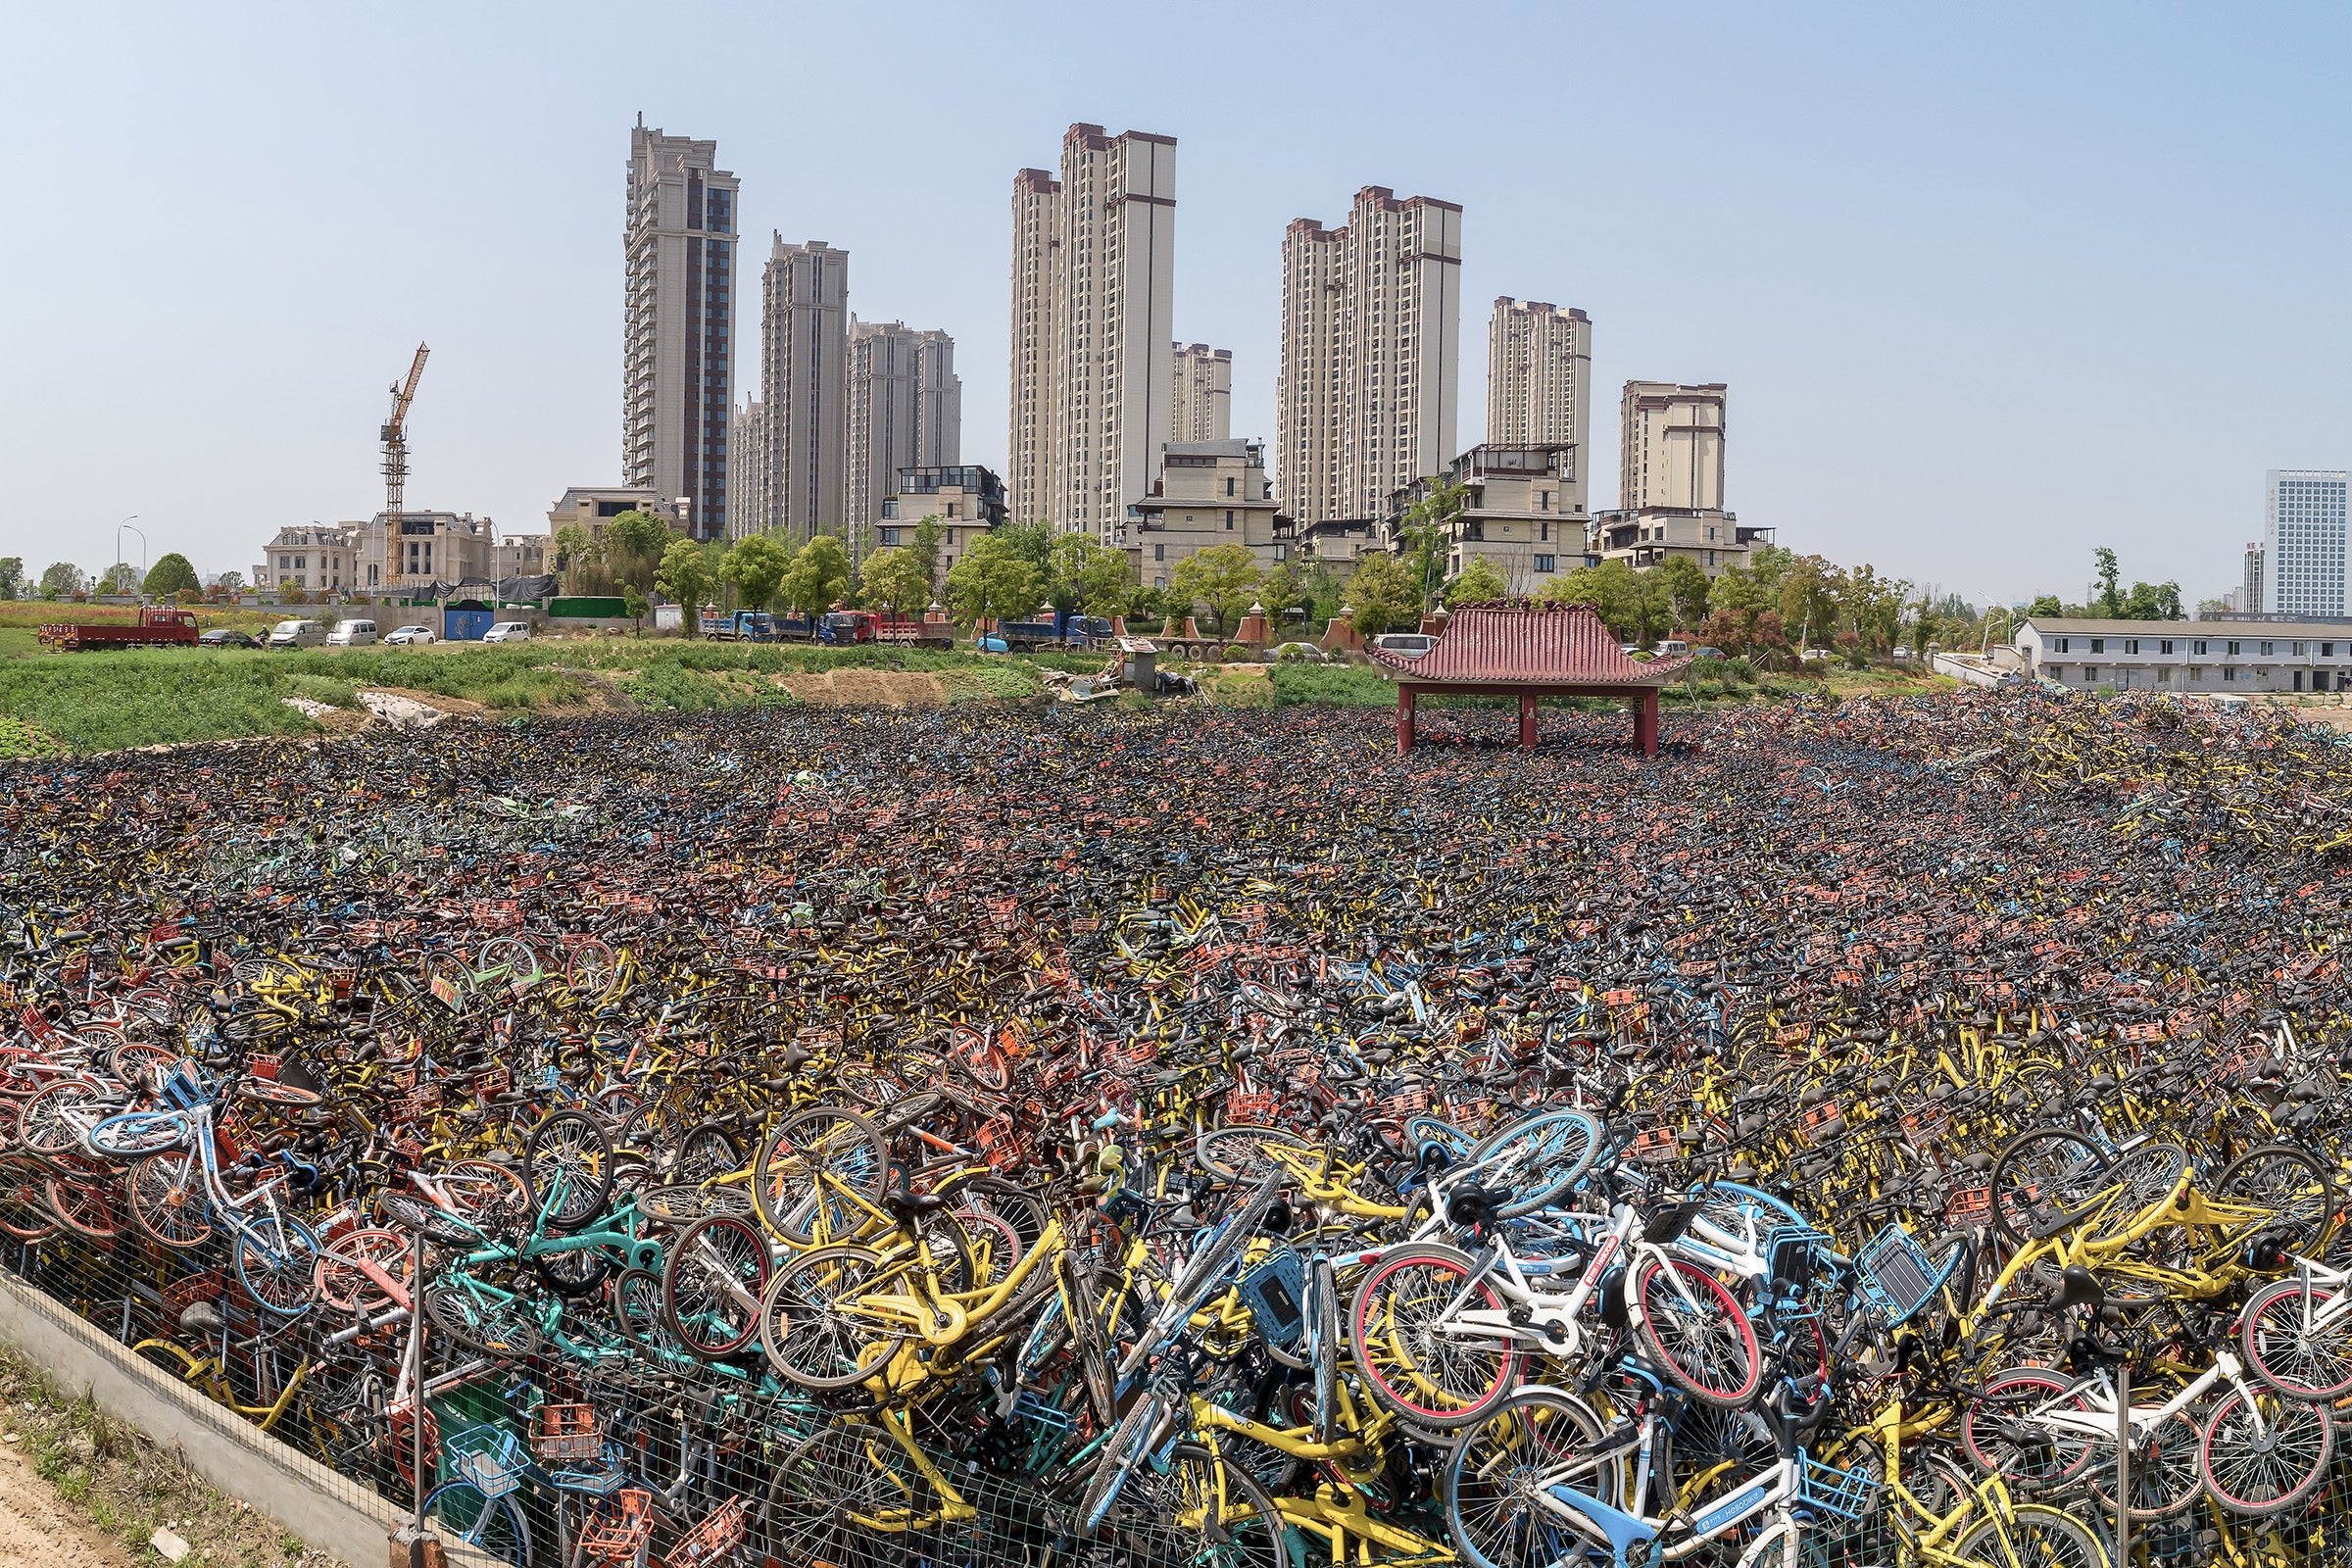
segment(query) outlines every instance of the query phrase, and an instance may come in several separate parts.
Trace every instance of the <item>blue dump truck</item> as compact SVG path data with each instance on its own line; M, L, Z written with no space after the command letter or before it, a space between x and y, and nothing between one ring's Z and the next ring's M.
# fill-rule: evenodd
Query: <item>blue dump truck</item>
M1000 622L997 630L976 634L975 646L985 652L1035 652L1048 650L1088 649L1114 636L1111 623L1107 618L1061 611L1049 619Z
M764 612L739 611L728 615L706 612L700 618L701 636L715 640L736 640L758 642L771 642L777 640L777 632L773 616Z

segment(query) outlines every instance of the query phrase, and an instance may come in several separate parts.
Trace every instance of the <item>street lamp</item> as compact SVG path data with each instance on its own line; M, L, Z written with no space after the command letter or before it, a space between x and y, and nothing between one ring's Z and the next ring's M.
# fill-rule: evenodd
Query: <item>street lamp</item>
M142 542L142 563L141 579L143 584L148 567L149 546L142 530L130 526L139 514L131 514L117 524L117 548L115 554L115 564L122 564L121 535L125 530L138 534Z

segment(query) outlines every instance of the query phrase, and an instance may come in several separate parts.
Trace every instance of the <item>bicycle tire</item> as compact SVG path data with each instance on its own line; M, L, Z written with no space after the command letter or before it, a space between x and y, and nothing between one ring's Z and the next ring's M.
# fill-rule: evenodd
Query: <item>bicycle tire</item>
M2216 1404L2207 1420L2199 1450L2199 1462L2208 1490L2224 1510L2247 1517L2268 1517L2292 1511L2311 1497L2327 1477L2334 1440L2334 1421L2328 1408L2265 1390L2233 1389ZM2269 1429L2264 1435L2250 1437L2240 1448L2240 1431L2259 1424ZM2217 1445L2230 1448L2217 1459Z
M538 1353L544 1340L520 1298L498 1298L460 1290L452 1285L426 1285L420 1298L431 1324L469 1351L496 1360L525 1360Z
M514 1568L528 1568L531 1546L527 1518L512 1496L487 1497L470 1481L451 1480L429 1492L422 1505L427 1515L439 1518L442 1534L482 1554L513 1564ZM465 1505L469 1497L473 1506Z
M665 1250L662 1277L662 1317L667 1329L694 1356L710 1361L724 1360L758 1336L770 1264L767 1239L757 1224L747 1217L723 1215L706 1218L685 1228ZM748 1308L725 1288L709 1283L713 1271L722 1269L749 1295Z
M1593 1165L1602 1145L1602 1127L1596 1118L1579 1109L1556 1109L1522 1118L1480 1141L1471 1151L1468 1163L1476 1166L1518 1157L1526 1172L1512 1200L1494 1209L1496 1218L1517 1218L1547 1206L1570 1190Z
M610 1191L613 1152L608 1133L594 1117L577 1110L557 1110L542 1118L526 1139L522 1176L535 1211L544 1211L552 1229L576 1230L603 1211Z
M320 1246L305 1224L289 1215L266 1214L248 1221L238 1230L234 1252L235 1270L248 1295L271 1314L288 1320L304 1316L317 1304L316 1276Z
M2214 1183L2217 1198L2264 1203L2278 1211L2279 1226L2265 1226L2266 1231L2292 1225L2280 1239L2287 1251L2308 1254L2319 1249L2335 1215L2336 1200L2328 1167L2308 1151L2295 1145L2274 1144L2251 1149L2226 1166Z
M878 1254L866 1248L837 1245L805 1251L772 1274L762 1297L760 1330L762 1350L778 1374L805 1388L827 1390L851 1387L873 1375L895 1354L905 1336L860 1324L846 1323L832 1309L832 1301L868 1287L884 1267Z
M1519 1390L1495 1406L1486 1419L1463 1432L1444 1458L1438 1485L1451 1543L1473 1568L1528 1568L1530 1544L1553 1539L1559 1532L1530 1480L1540 1475L1547 1485L1564 1485L1613 1508L1621 1504L1623 1486L1619 1465L1606 1462L1594 1468L1592 1487L1578 1486L1561 1472L1577 1453L1602 1437L1604 1425L1582 1399L1557 1389L1538 1385Z
M752 1199L762 1220L779 1235L803 1247L816 1245L820 1229L829 1243L847 1240L834 1229L855 1233L870 1218L851 1199L879 1209L891 1171L880 1131L864 1115L840 1107L818 1106L798 1112L779 1124L763 1143L752 1169ZM817 1196L828 1185L839 1187L847 1197Z
M1989 1182L1993 1223L2013 1247L2030 1242L2035 1229L2050 1224L2059 1216L2077 1220L2092 1208L2109 1159L2090 1139L2064 1128L2037 1128L2022 1133L2005 1145L1992 1165Z
M2324 1323L2311 1320L2318 1312L2336 1300L2338 1292L2288 1278L2262 1288L2249 1299L2238 1323L2238 1341L2248 1368L2266 1385L2295 1398L2329 1403L2352 1395L2352 1313L2341 1314Z
M1330 1444L1337 1440L1337 1392L1341 1339L1338 1300L1339 1289L1335 1268L1328 1258L1316 1257L1309 1263L1307 1285L1313 1300L1311 1321L1314 1335L1314 1418L1315 1442Z
M1245 1468L1195 1444L1179 1444L1171 1452L1165 1474L1148 1467L1128 1482L1106 1522L1107 1534L1124 1534L1125 1518L1132 1516L1138 1525L1139 1545L1156 1559L1161 1543L1174 1534L1180 1561L1222 1568L1291 1568L1295 1560L1280 1510L1267 1489Z
M799 1568L823 1562L838 1568L880 1568L913 1554L897 1550L914 1527L902 1531L877 1530L873 1520L921 1517L912 1500L929 1492L928 1482L911 1468L890 1432L865 1422L846 1419L812 1434L784 1455L770 1474L756 1518L767 1556Z
M177 1111L131 1111L109 1117L92 1126L82 1140L84 1148L95 1157L122 1162L133 1161L180 1147L189 1133L187 1118Z
M2020 1408L2068 1394L2073 1380L2047 1368L2026 1367L1997 1373L1962 1407L1959 1433L1963 1448L1980 1471L2003 1474L2013 1488L2030 1494L2067 1485L2078 1479L2089 1463L2096 1446L2090 1438L2061 1433L2031 1444L2020 1439L2014 1421L2003 1415L2003 1407ZM2071 1402L2075 1409L2084 1408L2079 1396Z
M214 1235L210 1200L199 1176L193 1152L153 1154L132 1164L122 1180L132 1221L146 1237L164 1247L187 1251L202 1247Z
M1501 1297L1484 1279L1473 1282L1474 1258L1454 1248L1418 1243L1389 1251L1359 1282L1348 1315L1348 1331L1358 1376L1375 1400L1411 1426L1442 1432L1475 1424L1511 1394L1519 1359L1518 1348L1506 1339L1489 1343L1462 1336L1438 1336L1429 1328L1436 1315L1468 1284L1483 1310L1501 1311ZM1426 1277L1418 1283L1396 1284L1409 1268ZM1374 1354L1375 1343L1389 1352L1385 1358Z
M1152 1388L1135 1400L1098 1451L1095 1468L1081 1501L1076 1535L1082 1540L1092 1538L1107 1518L1120 1493L1143 1460L1145 1448L1160 1424L1163 1395Z
M2109 1556L2098 1538L2074 1518L2058 1508L2036 1503L2022 1503L2011 1509L2006 1517L1987 1518L1963 1535L1953 1552L1958 1558L1989 1568L2108 1568Z
M1264 1179L1267 1175L1289 1176L1287 1168L1257 1151L1260 1145L1270 1144L1311 1154L1317 1152L1316 1146L1283 1129L1243 1125L1221 1128L1201 1133L1196 1142L1196 1155L1203 1167L1225 1180L1237 1184Z
M1751 1321L1720 1281L1695 1263L1678 1258L1668 1263L1652 1258L1642 1263L1629 1283L1638 1336L1647 1353L1667 1378L1697 1401L1724 1409L1741 1406L1753 1396L1763 1376L1763 1360Z

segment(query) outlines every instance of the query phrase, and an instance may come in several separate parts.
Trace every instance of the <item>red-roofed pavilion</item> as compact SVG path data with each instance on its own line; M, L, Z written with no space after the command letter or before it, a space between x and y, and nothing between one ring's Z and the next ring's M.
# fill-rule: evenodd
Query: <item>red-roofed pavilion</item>
M1592 608L1523 601L1498 601L1464 607L1453 614L1430 651L1416 660L1375 648L1375 664L1398 686L1397 740L1399 755L1411 752L1415 736L1415 701L1419 694L1514 695L1520 698L1520 746L1532 750L1537 743L1537 700L1544 696L1599 696L1626 699L1633 707L1637 741L1644 756L1654 757L1658 749L1661 688L1689 664L1689 655L1643 662L1628 657Z

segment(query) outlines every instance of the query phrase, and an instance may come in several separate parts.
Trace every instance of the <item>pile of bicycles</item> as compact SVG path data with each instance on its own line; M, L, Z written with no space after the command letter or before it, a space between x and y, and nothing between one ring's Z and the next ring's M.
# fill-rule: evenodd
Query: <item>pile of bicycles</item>
M1608 714L1546 714L1547 747L1523 759L1476 706L1424 714L1437 745L1406 760L1359 715L763 714L584 721L16 767L0 775L0 1262L243 1416L513 1563L1331 1562L2114 1563L2122 1552L2201 1562L2351 1558L2352 1476L2333 1432L2352 1388L2352 1244L2340 1239L2347 1094L2338 814L2352 763L2331 740L2252 715L2020 695L1678 716L1658 765L1630 762Z

